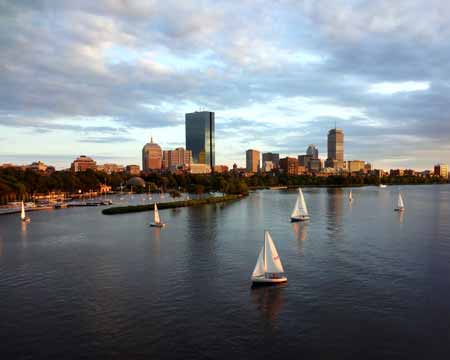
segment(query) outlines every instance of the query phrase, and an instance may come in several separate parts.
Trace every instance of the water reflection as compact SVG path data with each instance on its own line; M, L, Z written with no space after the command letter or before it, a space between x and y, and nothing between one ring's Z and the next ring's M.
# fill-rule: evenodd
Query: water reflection
M327 188L327 204L328 212L327 210L328 228L330 230L339 230L341 227L343 212L343 206L344 194L342 188Z
M27 229L28 223L21 221L21 240L23 248L26 248L27 244Z
M399 224L401 224L402 225L404 221L404 211L399 211L398 214L398 220Z
M258 306L256 307L261 313L263 317L271 322L275 321L283 306L284 300L283 296L285 284L281 284L276 286L259 286L251 288L251 295L253 303Z
M292 228L295 236L296 236L297 240L301 241L305 241L307 239L308 231L308 224L305 222L301 223L297 222L292 224Z

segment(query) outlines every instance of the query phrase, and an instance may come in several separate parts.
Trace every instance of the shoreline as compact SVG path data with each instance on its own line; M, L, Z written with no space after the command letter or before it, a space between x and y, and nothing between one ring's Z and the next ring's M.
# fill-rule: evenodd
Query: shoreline
M195 206L222 203L242 199L247 195L224 195L226 196L215 197L211 197L203 199L186 200L167 202L156 203L159 210L180 208L183 207L191 207ZM142 205L138 205L120 206L112 207L102 210L102 215L112 215L132 213L150 211L154 210L154 203L150 204Z

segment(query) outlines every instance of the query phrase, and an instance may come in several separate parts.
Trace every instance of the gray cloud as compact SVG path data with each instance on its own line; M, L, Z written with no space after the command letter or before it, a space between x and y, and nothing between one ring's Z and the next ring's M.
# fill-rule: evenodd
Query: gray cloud
M355 110L361 115L335 115L346 133L348 154L376 161L383 157L393 158L392 151L402 154L420 152L412 165L422 167L434 161L435 149L447 141L450 135L450 122L447 115L450 111L450 51L447 45L450 32L450 5L439 0L359 1L284 1L259 4L249 1L234 3L222 1L209 2L185 1L181 2L101 1L23 1L0 1L0 125L9 128L31 128L45 136L45 132L67 130L82 134L80 142L105 143L132 128L174 127L183 123L185 112L200 106L217 111L217 141L250 146L254 142L269 149L295 154L303 152L309 143L317 143L324 154L327 129L333 124L333 117L305 116L306 110L299 105L289 106L291 100L301 96L317 109L329 106ZM302 120L295 126L279 125L276 120L263 122L241 116L227 119L221 117L219 113L254 106L265 107L277 98L281 104L277 109L279 115ZM430 90L382 95L367 91L376 82L426 81L430 83ZM118 127L94 124L106 117ZM81 124L87 117L93 123L89 127ZM445 154L443 159L450 162L450 154Z

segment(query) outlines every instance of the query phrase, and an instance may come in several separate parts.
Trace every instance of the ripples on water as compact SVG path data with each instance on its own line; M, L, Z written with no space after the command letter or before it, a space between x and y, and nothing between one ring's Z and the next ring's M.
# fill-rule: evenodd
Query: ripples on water
M312 219L309 223L289 223L289 217L297 193L281 191L260 191L239 202L174 210L162 210L161 215L168 226L164 229L148 228L151 212L104 217L98 208L81 208L31 213L32 223L23 225L16 216L0 216L0 352L3 358L258 358L274 357L379 358L436 358L450 351L450 234L450 186L407 186L401 188L407 208L404 214L393 213L399 187L383 189L370 187L353 189L354 203L348 204L348 189L303 189ZM250 277L263 241L263 229L271 231L289 280L285 286L254 289L250 287ZM143 200L136 195L132 200L140 204Z

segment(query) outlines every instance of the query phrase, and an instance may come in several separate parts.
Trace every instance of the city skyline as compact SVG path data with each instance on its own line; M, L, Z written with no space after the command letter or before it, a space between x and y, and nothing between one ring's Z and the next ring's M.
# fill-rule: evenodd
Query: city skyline
M76 155L87 154L102 163L141 164L141 148L152 135L165 150L185 146L184 117L186 113L205 108L216 113L216 164L245 166L245 150L251 148L279 153L283 156L298 156L310 144L316 144L321 154L326 152L326 132L336 124L345 131L345 158L364 159L377 168L402 168L429 169L436 163L450 163L450 133L448 87L450 52L446 48L450 5L437 1L382 2L378 6L368 1L359 2L358 7L344 1L284 2L261 6L246 2L237 4L190 1L167 4L132 2L66 2L54 5L38 2L6 2L1 4L0 45L2 56L0 81L0 163L11 162L23 164L41 160L60 169L67 168Z

